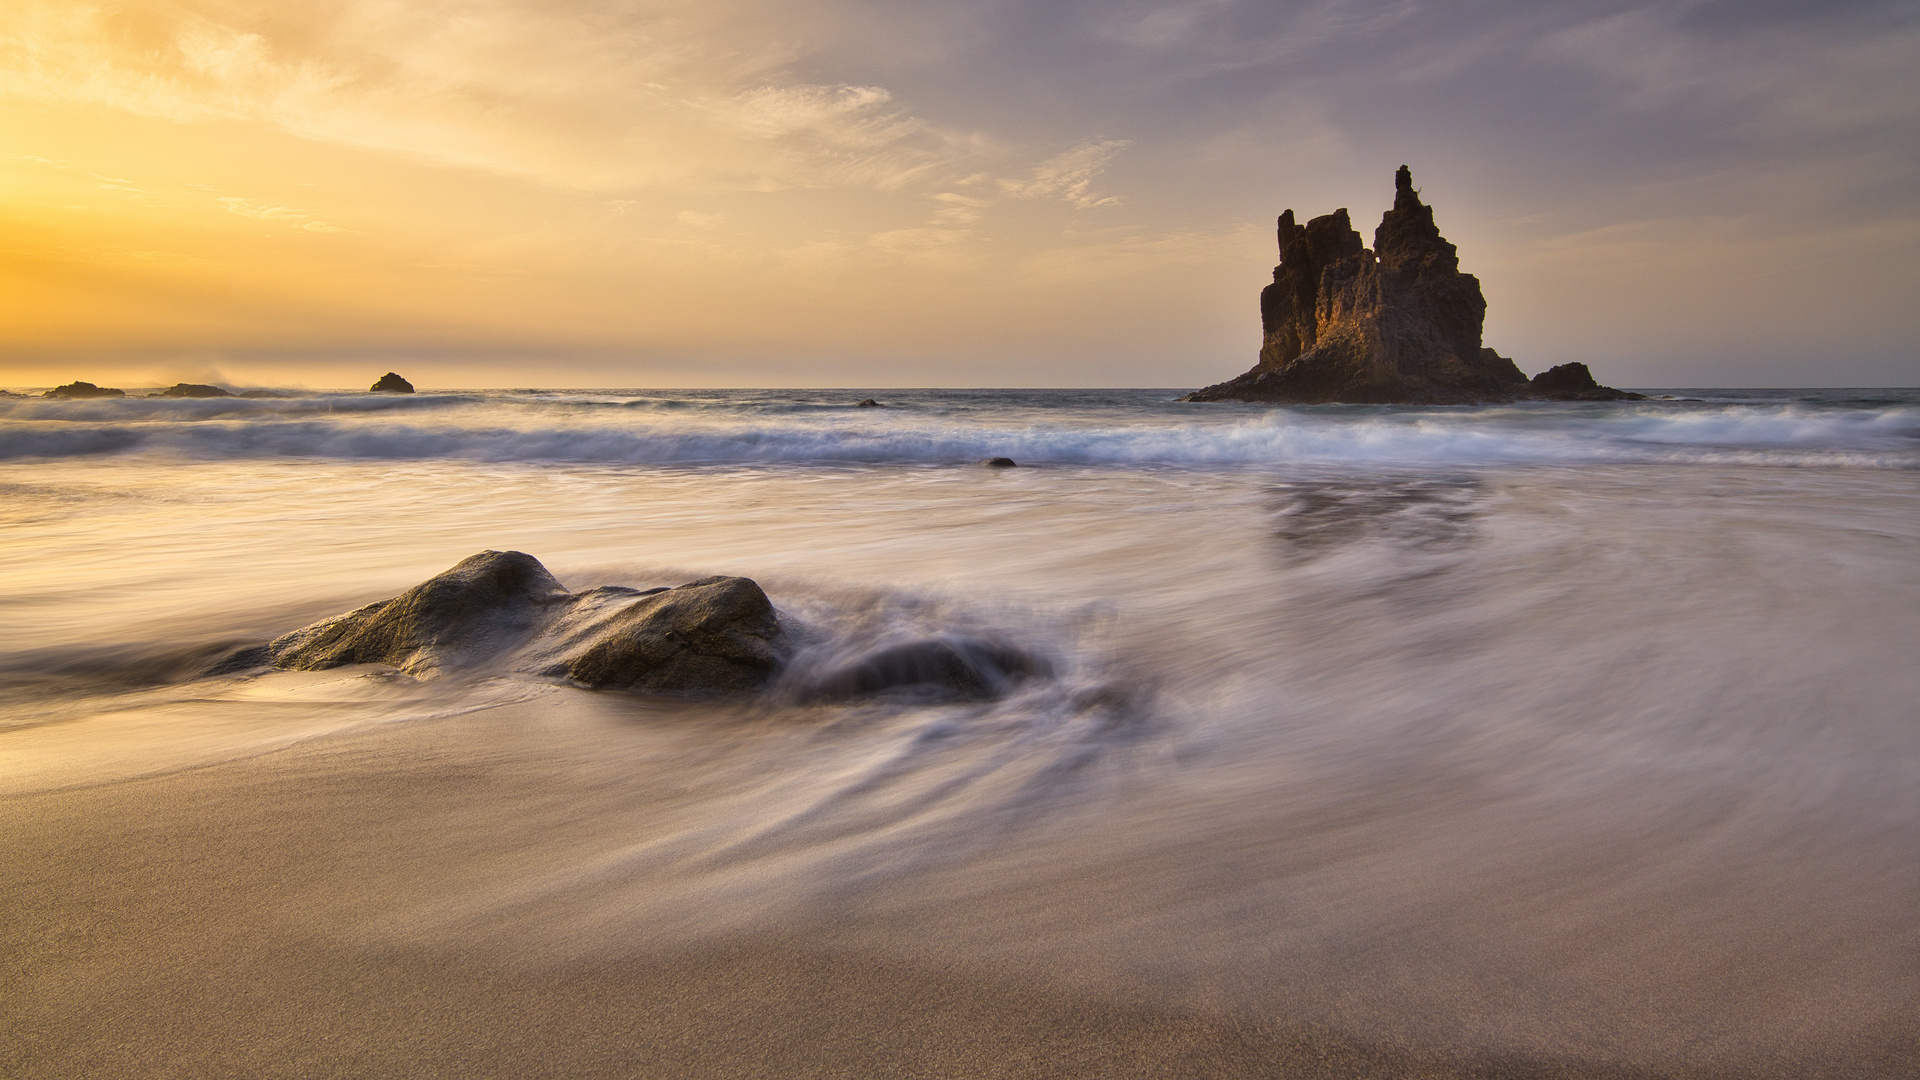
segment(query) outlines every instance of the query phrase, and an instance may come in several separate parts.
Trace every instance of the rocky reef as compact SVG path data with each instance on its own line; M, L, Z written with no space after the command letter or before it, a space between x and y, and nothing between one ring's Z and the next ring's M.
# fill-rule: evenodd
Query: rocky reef
M1298 403L1475 404L1533 398L1599 400L1640 397L1596 384L1562 389L1563 379L1531 383L1514 362L1481 344L1486 305L1477 277L1460 271L1456 248L1438 232L1432 209L1421 201L1404 164L1397 172L1395 201L1375 232L1373 250L1365 247L1345 208L1298 225L1290 208L1278 220L1280 264L1261 296L1263 341L1257 366L1237 378L1189 394L1181 400Z
M217 398L234 396L228 391L218 386L207 384L178 383L169 388L146 396L168 398Z
M772 690L808 632L782 617L757 583L744 577L710 576L670 588L601 587L572 594L531 554L486 550L398 595L306 626L267 642L230 651L203 674L234 675L263 669L316 670L354 664L379 665L422 680L458 673L535 675L590 687L678 697L734 696ZM903 694L919 700L979 700L1000 696L1026 678L1052 674L1047 660L1006 644L978 638L932 637L885 644L836 662L793 673L784 692L801 701L837 701L883 694Z
M101 387L86 381L77 381L46 391L42 396L47 398L66 399L114 398L125 396L124 390L115 388Z

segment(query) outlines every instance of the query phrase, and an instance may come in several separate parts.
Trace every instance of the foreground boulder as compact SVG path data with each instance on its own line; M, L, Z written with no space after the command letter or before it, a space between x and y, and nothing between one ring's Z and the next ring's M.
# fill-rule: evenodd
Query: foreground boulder
M1263 342L1257 366L1235 379L1191 393L1180 400L1297 403L1472 404L1559 395L1559 391L1536 391L1514 362L1481 344L1486 304L1477 277L1460 272L1456 248L1438 232L1432 209L1419 200L1406 165L1397 171L1395 202L1376 230L1373 250L1364 247L1344 208L1299 225L1290 209L1279 218L1278 234L1281 262L1261 296ZM1638 397L1595 385L1593 393Z
M239 650L215 664L206 674L230 674L262 666L308 671L350 664L383 664L422 679L463 669L515 670L570 679L587 686L683 696L710 696L758 689L773 678L785 657L781 625L769 599L754 581L737 577L709 577L670 589L637 590L615 586L572 595L534 557L520 552L484 551L395 597L300 628L261 647Z
M150 396L168 398L216 398L233 396L229 391L217 386L205 384L178 383L173 386Z
M370 388L369 392L414 393L415 389L411 383L399 375L390 371L378 379Z
M311 670L354 664L386 665L422 679L463 671L524 674L566 679L587 687L686 697L733 695L764 690L780 676L797 643L758 584L744 577L709 576L672 588L636 589L611 585L570 594L534 557L518 551L477 553L404 593L301 628L263 645L233 649L200 670L203 675L236 675L268 668ZM1009 644L979 637L938 636L878 646L784 681L786 689L805 701L839 701L881 695L916 701L986 700L1003 696L1028 678L1052 676L1053 667L1045 658Z
M46 391L42 396L47 398L66 399L110 398L125 397L124 391L116 388L101 387L86 381L77 381Z
M567 636L576 639L541 673L567 677L585 686L685 696L753 691L765 685L776 674L784 658L781 627L771 602L756 583L747 578L714 576L669 589L640 593L623 589L594 590L607 598L596 605L594 593L582 596L582 605L601 609L576 620L586 624Z
M274 666L305 671L357 663L387 664L414 676L429 675L448 668L468 666L521 645L569 594L534 557L520 552L485 551L395 597L307 626L270 642L268 649Z

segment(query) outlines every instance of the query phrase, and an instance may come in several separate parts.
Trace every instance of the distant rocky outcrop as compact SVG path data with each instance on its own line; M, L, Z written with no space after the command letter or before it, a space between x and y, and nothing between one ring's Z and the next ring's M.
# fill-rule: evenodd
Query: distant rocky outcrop
M403 393L415 393L415 388L411 383L399 375L390 371L377 380L370 388L370 392Z
M1376 230L1373 250L1364 247L1344 208L1298 225L1290 209L1279 218L1278 234L1281 262L1261 296L1263 342L1257 366L1239 377L1189 394L1181 400L1305 403L1474 404L1575 393L1534 386L1513 362L1481 344L1486 304L1476 277L1460 272L1456 248L1439 233L1430 207L1420 201L1406 165L1397 171L1395 202ZM1576 392L1581 399L1639 397L1596 385Z
M203 384L177 383L173 386L148 397L176 398L216 398L233 396L230 392L218 386Z
M116 388L101 387L86 381L77 381L46 391L42 396L47 398L68 399L112 398L125 397L124 391Z
M1644 395L1622 391L1598 384L1585 363L1572 362L1555 366L1534 376L1529 383L1530 396L1555 400L1619 400L1624 399L1643 400Z

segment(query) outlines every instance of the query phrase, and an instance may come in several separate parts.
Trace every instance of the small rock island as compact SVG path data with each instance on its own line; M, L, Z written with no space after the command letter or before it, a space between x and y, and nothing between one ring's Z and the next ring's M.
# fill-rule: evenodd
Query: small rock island
M1278 220L1280 264L1261 296L1263 341L1258 364L1240 377L1187 394L1181 401L1390 404L1481 404L1526 400L1623 400L1643 397L1597 384L1584 364L1562 364L1529 380L1511 360L1481 345L1486 303L1476 276L1460 272L1457 251L1438 231L1431 208L1419 200L1407 165L1397 171L1395 202L1376 230L1373 250L1364 247L1344 208L1298 225L1290 208Z
M183 382L161 391L146 396L150 397L173 398L217 398L235 396L230 392L218 386L207 384L195 384Z
M118 388L102 387L87 381L77 381L48 390L41 395L46 398L69 399L116 398L126 396L124 391Z

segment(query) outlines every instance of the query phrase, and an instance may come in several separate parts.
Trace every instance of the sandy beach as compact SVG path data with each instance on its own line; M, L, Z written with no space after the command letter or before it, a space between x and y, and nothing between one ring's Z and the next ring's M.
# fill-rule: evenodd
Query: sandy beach
M8 755L0 897L8 913L0 975L0 1070L10 1077L958 1077L1897 1077L1913 1060L1904 1022L1863 1031L1840 1016L1825 1040L1818 1021L1775 1060L1627 1064L1584 1037L1514 1053L1443 1041L1328 984L1308 994L1337 1009L1308 1018L1227 1001L1200 1007L1151 978L1083 969L1042 939L1033 954L976 952L940 916L838 914L815 907L735 933L671 917L634 917L621 900L648 894L645 876L566 881L602 853L593 837L616 817L639 845L683 815L688 794L666 757L696 776L711 753L686 740L688 724L733 723L738 738L754 738L753 720L543 698L402 724L357 723L331 710L335 731L288 743L285 714L210 720L198 762L147 775L74 764L87 722L59 726L37 751ZM1113 882L1109 872L1048 882L1043 895L1081 894L1063 917L1097 919ZM634 753L603 756L607 737L643 724L666 729L644 740L654 768L634 768ZM1463 974L1452 999L1432 995L1424 1007L1475 1012L1485 988ZM1619 1048L1644 1058L1659 1039L1625 1029ZM321 685L351 694L366 677L350 671ZM1035 915L1011 904L1010 936ZM261 706L208 702L210 713ZM314 685L282 676L310 700ZM126 730L103 717L106 738Z
M335 396L18 405L21 438L144 440L140 449L39 460L7 482L0 612L0 1074L10 1077L1049 1076L1903 1078L1915 1074L1920 991L1913 598L1920 590L1911 395L1807 394L1489 410L1191 408L1156 392L924 391L866 409L786 393ZM572 598L607 585L667 589L717 573L752 577L788 627L772 684L737 699L692 701L584 686L484 650L413 677L384 664L207 674L218 656L411 589L484 548L531 553ZM1038 658L1029 676L982 696L802 692L875 649L968 640ZM971 464L1004 446L1024 460L1008 470Z

